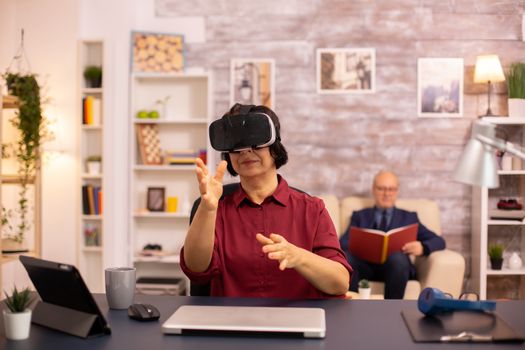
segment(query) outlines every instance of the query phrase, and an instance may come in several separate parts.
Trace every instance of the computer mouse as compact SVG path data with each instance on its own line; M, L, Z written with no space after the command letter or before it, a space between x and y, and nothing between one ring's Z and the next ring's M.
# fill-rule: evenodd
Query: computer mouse
M128 311L128 316L133 319L140 321L154 321L159 319L160 313L157 308L149 304L145 304L137 303L129 306Z

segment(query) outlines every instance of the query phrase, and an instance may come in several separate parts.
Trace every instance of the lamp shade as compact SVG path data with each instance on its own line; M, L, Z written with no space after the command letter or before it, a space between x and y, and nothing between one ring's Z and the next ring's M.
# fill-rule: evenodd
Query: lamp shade
M505 81L505 77L503 71L500 61L497 55L480 55L482 56L477 56L474 75L474 82L477 83L496 82L500 82Z
M483 121L478 121L472 126L471 137L466 146L462 154L454 172L453 177L456 181L471 185L482 186L490 188L495 188L499 187L499 180L497 172L498 167L496 161L494 149L490 146L483 143L477 138L477 135L482 135L494 140L496 136L496 130L494 125Z

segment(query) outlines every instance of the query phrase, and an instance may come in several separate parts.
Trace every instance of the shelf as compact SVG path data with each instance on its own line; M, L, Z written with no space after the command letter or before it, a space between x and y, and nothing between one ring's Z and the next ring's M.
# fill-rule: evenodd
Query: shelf
M525 175L525 170L498 170L498 175Z
M19 102L18 97L9 95L5 95L3 96L2 97L2 109L14 109L18 108L19 104Z
M142 79L160 79L164 80L175 79L208 79L208 73L204 72L193 72L171 73L152 73L150 72L142 73L132 73L132 77L139 80Z
M171 119L134 119L134 123L137 124L154 124L175 125L198 124L207 124L207 120L204 118L188 118L178 119L175 118Z
M82 130L89 131L98 131L102 130L102 126L100 125L87 125L83 124L82 126Z
M525 117L516 117L510 118L507 116L496 116L494 117L483 117L482 120L495 124L502 125L518 125L525 124Z
M136 218L164 218L169 219L178 218L189 219L190 215L189 213L182 213L174 212L176 213L160 212L137 212L132 215Z
M525 267L523 267L519 269L512 269L504 268L501 270L493 270L489 268L487 270L487 275L495 276L500 275L525 275Z
M176 254L172 255L158 256L135 256L133 260L135 261L133 262L147 262L160 263L164 263L179 264L180 262L180 255Z
M195 169L195 165L135 165L132 170L139 171L194 171Z
M83 88L82 91L83 94L102 94L103 92L103 88Z
M103 216L101 215L82 215L82 219L85 220L102 220L103 218Z
M90 253L102 253L102 247L96 246L92 247L84 247L81 249L83 252Z
M38 257L37 253L35 251L31 251L31 250L27 252L15 253L3 253L2 255L1 264L3 264L8 263L12 261L19 260L19 256L22 255L34 257Z
M91 174L83 173L82 175L81 173L81 178L84 179L91 179L98 180L102 179L102 174Z
M516 220L488 220L487 224L490 225L503 225L516 226L520 226L525 224L525 222Z
M4 184L20 184L21 180L21 177L18 175L11 175L5 174L0 176L0 182ZM28 181L29 184L33 184L35 180L35 178L34 177L30 177Z

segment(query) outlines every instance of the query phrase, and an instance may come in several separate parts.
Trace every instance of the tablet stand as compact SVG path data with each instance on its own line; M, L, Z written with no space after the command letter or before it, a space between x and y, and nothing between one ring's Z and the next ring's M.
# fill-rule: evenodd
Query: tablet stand
M33 310L32 323L40 325L76 336L84 338L111 333L110 332L108 327L101 327L98 319L98 315L84 312L40 301Z

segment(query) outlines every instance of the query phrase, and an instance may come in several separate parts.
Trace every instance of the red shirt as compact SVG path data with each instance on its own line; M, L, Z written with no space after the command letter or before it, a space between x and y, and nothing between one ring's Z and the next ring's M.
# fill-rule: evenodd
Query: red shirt
M270 260L262 251L262 247L255 237L258 232L267 236L271 233L280 234L290 243L324 257L340 263L351 273L352 269L347 261L339 243L335 228L322 200L289 188L287 182L279 176L279 184L274 193L258 205L249 200L242 187L231 194L226 196L219 202L216 221L214 248L210 265L207 270L201 273L192 272L186 267L183 248L181 252L181 268L190 279L198 283L207 283L211 281L211 296L248 297L320 298L325 298L330 296L318 290L294 269L279 270L277 260Z

